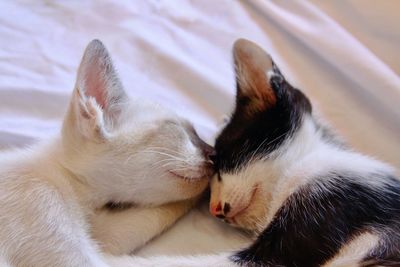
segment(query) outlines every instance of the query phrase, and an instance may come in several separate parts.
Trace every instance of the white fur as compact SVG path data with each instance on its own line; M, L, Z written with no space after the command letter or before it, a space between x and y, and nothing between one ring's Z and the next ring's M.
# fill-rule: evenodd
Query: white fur
M88 47L83 57L69 109L64 120L62 134L32 148L0 153L0 262L14 266L108 266L99 249L116 254L126 253L142 245L173 223L193 205L195 197L199 195L207 185L207 166L202 150L197 144L191 126L184 120L158 106L138 100L132 102L125 94L114 70L106 49L99 41L93 41ZM101 208L110 201L134 203L136 208L132 208L122 216L111 213Z
M364 233L354 238L343 247L336 256L326 263L324 266L329 267L337 267L354 266L358 262L363 259L365 255L365 251L369 251L373 249L377 245L379 241L379 237L374 234L370 233Z

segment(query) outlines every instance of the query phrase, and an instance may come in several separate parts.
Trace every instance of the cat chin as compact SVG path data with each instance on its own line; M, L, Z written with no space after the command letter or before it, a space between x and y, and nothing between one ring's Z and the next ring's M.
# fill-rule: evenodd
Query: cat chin
M255 205L256 205L255 200L255 195L257 194L258 188L259 187L254 187L253 192L252 190L251 195L247 204L241 209L236 212L236 213L229 216L226 216L225 220L230 223L236 225L246 228L246 225L240 225L237 223L244 220L240 220L242 219L240 218L247 217L248 214L252 212L254 204Z

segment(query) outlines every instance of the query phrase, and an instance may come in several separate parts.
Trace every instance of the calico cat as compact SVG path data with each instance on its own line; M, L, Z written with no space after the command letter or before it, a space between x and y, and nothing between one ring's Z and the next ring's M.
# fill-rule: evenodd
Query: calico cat
M0 266L91 266L95 267L108 266L107 260L113 256L106 256L99 251L117 254L127 253L140 246L172 224L190 208L198 195L206 188L213 169L208 157L213 150L199 138L190 123L170 111L141 99L129 99L118 78L106 49L100 41L94 40L88 45L79 68L76 84L60 135L28 149L0 153ZM134 203L134 207L119 214L102 208L109 203Z
M309 99L299 90L289 84L269 55L254 43L241 39L235 43L233 51L237 83L236 107L229 121L216 140L214 161L217 171L211 182L210 213L228 223L254 232L258 236L252 245L236 253L193 257L179 257L133 258L130 266L305 266L400 266L400 182L390 167L378 161L353 151L314 116Z

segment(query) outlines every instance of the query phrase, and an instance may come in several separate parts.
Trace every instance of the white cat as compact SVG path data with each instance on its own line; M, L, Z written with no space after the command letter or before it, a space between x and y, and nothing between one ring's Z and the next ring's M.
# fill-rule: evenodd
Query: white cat
M100 41L94 40L88 45L79 68L76 84L63 125L61 135L28 149L0 153L0 263L15 266L108 266L100 250L114 254L127 253L142 245L168 227L187 211L207 186L212 169L208 156L213 150L197 136L190 123L159 106L139 100L130 100L124 91L105 48ZM134 207L121 212L111 212L102 207L109 203L133 203Z
M131 258L131 263L120 262L120 266L204 267L227 266L263 266L267 267L282 266L290 267L345 266L400 266L400 180L396 177L392 168L383 163L353 151L318 121L312 110L311 103L303 93L288 83L268 54L255 44L246 40L238 40L234 46L234 56L237 84L236 107L229 122L218 137L215 146L216 154L214 158L216 173L210 184L211 189L210 212L228 223L255 232L256 238L252 245L237 252L205 256L177 257Z

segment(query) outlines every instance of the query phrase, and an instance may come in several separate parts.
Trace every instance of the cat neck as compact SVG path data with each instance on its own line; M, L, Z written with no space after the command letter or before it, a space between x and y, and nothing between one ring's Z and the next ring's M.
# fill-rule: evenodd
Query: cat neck
M79 169L79 166L76 167L67 160L68 156L63 148L63 146L61 138L54 138L44 142L43 142L31 148L27 154L28 161L30 161L30 170L34 175L56 187L65 199L69 199L75 202L78 202L79 206L83 208L85 213L90 212L97 208L101 207L107 202L108 196L105 189L103 192L89 183L87 178L77 173L74 169Z

